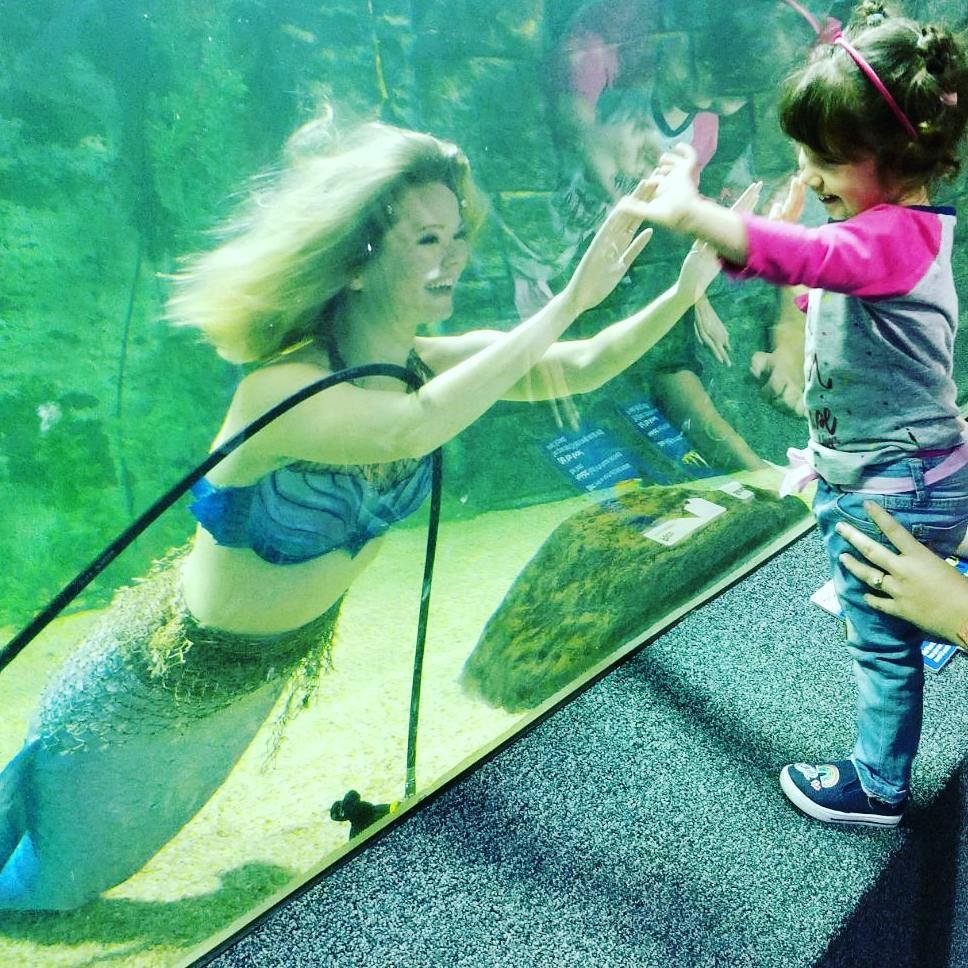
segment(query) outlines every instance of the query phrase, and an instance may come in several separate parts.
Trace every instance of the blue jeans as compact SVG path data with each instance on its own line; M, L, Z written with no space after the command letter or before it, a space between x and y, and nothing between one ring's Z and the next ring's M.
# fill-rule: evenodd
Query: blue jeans
M836 589L847 623L847 643L858 688L857 739L852 758L865 792L893 805L907 798L912 764L918 748L922 723L923 665L920 646L925 634L908 622L871 609L862 598L872 590L848 572L839 562L840 553L858 554L834 529L840 521L848 523L880 543L892 547L862 510L864 501L871 500L883 507L919 540L944 558L954 552L968 529L968 467L930 486L924 483L924 473L942 461L941 457L913 457L871 468L870 477L893 477L911 480L913 491L891 495L858 493L819 480L813 507L823 542L830 561Z

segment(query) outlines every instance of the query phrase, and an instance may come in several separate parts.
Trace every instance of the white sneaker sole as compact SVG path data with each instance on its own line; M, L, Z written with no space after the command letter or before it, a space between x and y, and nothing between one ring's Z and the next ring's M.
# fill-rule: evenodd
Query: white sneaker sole
M876 827L896 827L900 822L903 815L882 815L866 813L853 813L833 810L816 803L804 794L795 783L789 773L789 766L785 766L780 775L780 787L789 800L802 812L823 822Z

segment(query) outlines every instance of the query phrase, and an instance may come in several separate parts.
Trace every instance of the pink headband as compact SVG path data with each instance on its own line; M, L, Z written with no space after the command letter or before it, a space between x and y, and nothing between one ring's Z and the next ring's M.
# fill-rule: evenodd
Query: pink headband
M900 107L870 64L856 48L838 31L834 34L831 42L845 50L879 93L884 101L912 139L917 141L918 133L911 121Z
M817 35L819 41L833 44L842 48L851 58L875 88L912 140L918 139L918 133L911 121L898 104L874 69L858 50L843 36L836 21L829 18L825 26L821 26L818 20L796 0L784 0L785 3L806 19Z

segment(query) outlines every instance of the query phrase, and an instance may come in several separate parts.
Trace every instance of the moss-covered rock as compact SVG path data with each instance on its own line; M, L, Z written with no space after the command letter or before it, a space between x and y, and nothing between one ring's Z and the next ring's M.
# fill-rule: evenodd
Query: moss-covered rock
M487 702L515 713L533 708L730 571L765 542L805 517L805 505L796 498L780 499L761 489L745 488L735 493L676 487L633 488L575 514L556 529L522 571L497 610L488 621L462 672L462 685ZM722 509L690 534L672 543L678 523L713 511L705 502Z

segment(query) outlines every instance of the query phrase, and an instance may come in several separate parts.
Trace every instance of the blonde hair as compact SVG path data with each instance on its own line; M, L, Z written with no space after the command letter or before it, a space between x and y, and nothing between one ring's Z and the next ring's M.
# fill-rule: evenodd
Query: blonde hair
M368 257L372 256L393 221L393 202L409 187L441 181L457 195L466 229L473 233L483 220L483 202L472 180L468 159L455 145L424 134L379 123L365 124L344 141L334 143L325 121L316 121L299 128L287 143L282 170L256 180L242 211L217 230L224 241L215 249L187 260L185 269L174 277L175 287L168 305L168 318L173 324L199 327L223 358L238 363L263 360L318 333L330 307Z

